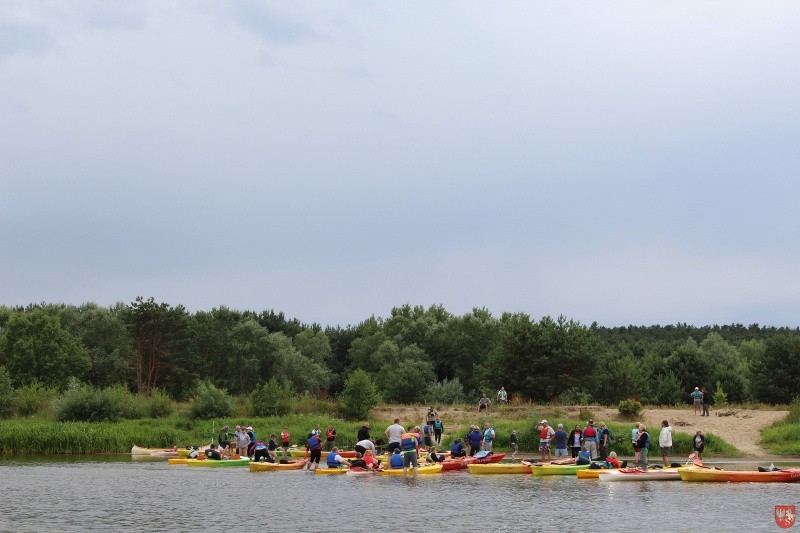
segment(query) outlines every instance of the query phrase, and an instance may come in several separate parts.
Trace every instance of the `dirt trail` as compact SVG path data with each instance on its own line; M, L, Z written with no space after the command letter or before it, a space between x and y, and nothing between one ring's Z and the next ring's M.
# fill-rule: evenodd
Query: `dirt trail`
M696 415L691 407L677 409L673 408L645 408L641 421L645 423L656 440L663 420L667 419L675 431L692 434L698 430L718 436L734 446L747 456L756 457L765 457L771 454L758 444L760 437L760 430L785 417L788 411L784 410L763 410L734 408L723 410L712 409L708 417ZM610 421L631 424L621 419L617 409L595 406L582 407L574 406L561 406L557 407L534 405L528 406L520 405L493 409L490 416L506 419L526 419L534 412L554 419L563 418L582 420L590 412L596 421ZM423 406L404 406L396 405L372 410L372 419L389 420L399 416L404 424L414 420L422 421L427 409ZM439 413L446 424L462 425L475 423L479 416L474 408L461 406L440 408ZM480 414L481 419L486 418L484 414Z

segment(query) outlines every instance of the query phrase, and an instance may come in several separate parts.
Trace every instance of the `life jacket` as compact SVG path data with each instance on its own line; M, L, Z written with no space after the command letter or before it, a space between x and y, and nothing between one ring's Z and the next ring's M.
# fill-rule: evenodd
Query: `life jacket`
M645 448L649 448L650 446L650 437L649 432L645 431L644 433L646 436L645 442L643 447Z
M480 445L481 441L482 435L478 430L473 430L468 434L470 446L476 446Z
M288 431L283 431L281 434L281 436L282 442L287 444L289 443L290 435Z
M334 452L332 451L327 455L326 460L328 467L337 467L342 465L341 461L336 460L336 457L338 452Z
M440 421L435 421L434 424L434 428L438 430L441 430L442 428L442 422Z
M489 428L489 429L485 430L484 435L483 433L484 442L491 444L493 442L495 433L493 429Z
M459 441L460 442L456 442L451 445L451 455L461 453L464 449L463 444Z
M308 446L309 450L314 450L321 449L321 442L318 436L316 435L312 435L312 437L308 438L307 441Z
M418 442L416 434L412 433L405 433L401 435L401 449L405 452L416 451Z
M548 440L550 437L549 433L551 429L550 426L545 426L547 427L542 428L540 432L540 439L543 440Z
M402 454L393 454L390 458L390 467L395 469L399 468L403 468L403 458Z
M334 431L332 428L327 430L326 437L327 440L334 440L335 438L335 436L333 432Z
M583 435L584 439L596 440L597 434L597 433L596 429L592 426L588 426L583 430Z

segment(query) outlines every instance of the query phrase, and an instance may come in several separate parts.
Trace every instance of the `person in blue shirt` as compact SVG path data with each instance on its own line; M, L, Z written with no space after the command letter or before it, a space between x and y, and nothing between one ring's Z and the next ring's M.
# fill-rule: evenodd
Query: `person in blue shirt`
M456 438L453 442L451 446L451 458L461 457L465 457L467 454L463 444L460 438Z
M333 447L326 457L327 466L330 468L337 468L341 467L344 463L343 457L339 454L339 450L337 447Z
M403 469L403 457L401 452L399 448L396 448L390 458L389 464L392 469Z

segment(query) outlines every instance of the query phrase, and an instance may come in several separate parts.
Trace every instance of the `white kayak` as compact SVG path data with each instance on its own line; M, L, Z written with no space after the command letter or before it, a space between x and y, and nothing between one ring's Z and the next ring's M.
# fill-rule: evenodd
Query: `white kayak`
M677 468L654 469L649 469L645 471L638 468L626 468L624 469L610 470L599 475L598 479L601 481L611 482L624 481L673 480L680 480L680 475Z

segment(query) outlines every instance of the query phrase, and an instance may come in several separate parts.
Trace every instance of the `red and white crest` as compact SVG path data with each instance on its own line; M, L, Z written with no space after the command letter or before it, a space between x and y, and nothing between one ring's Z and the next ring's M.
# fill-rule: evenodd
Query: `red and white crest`
M794 525L796 518L796 506L775 506L775 513L774 515L776 524L782 528L789 528Z

